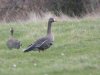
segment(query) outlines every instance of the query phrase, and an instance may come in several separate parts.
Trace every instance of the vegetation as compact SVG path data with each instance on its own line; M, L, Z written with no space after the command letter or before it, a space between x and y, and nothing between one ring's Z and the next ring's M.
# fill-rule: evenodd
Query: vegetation
M2 23L0 25L0 75L100 75L100 19L90 19L92 20L87 19L83 19L81 20L63 21L59 21L53 24L53 31L55 35L55 40L53 46L47 50L43 52L39 52L41 53L35 51L33 52L25 53L24 54L22 50L28 46L29 44L33 42L38 38L46 34L47 22L41 22L35 23L37 22L23 23L10 23L6 24ZM8 38L10 33L9 32L10 27L14 27L15 31L14 36L21 41L22 41L22 48L18 50L17 49L11 50L9 50L6 46L6 42Z
M41 17L44 17L43 13L50 12L51 12L57 16L59 16L63 14L73 17L78 16L78 17L82 17L88 13L95 12L93 11L100 10L99 7L100 9L100 0L0 0L0 21L13 21L21 19L21 20L25 20L29 19L30 13L36 14L37 15Z

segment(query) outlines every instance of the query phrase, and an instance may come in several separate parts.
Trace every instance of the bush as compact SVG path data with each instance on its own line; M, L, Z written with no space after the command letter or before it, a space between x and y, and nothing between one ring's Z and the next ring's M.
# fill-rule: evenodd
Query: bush
M11 19L11 21L17 19L24 19L24 20L28 19L30 12L36 13L38 15L42 16L42 13L44 13L48 11L53 13L58 16L60 16L60 12L61 13L68 15L72 17L76 16L81 17L86 14L91 12L100 7L100 0L0 0L0 20L10 21Z
M54 14L59 15L60 13L61 12L65 14L73 17L74 16L79 16L80 17L86 14L86 13L94 11L94 10L100 6L100 0L49 0L51 1L47 0L45 1L47 1L45 5L46 5L46 8L50 11L54 12Z

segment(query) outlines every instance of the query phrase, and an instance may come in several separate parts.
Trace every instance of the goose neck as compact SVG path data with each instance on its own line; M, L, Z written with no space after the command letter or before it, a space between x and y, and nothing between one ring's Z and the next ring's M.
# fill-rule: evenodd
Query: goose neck
M51 22L48 22L48 24L47 35L51 34Z
M11 36L13 36L13 31L11 31Z

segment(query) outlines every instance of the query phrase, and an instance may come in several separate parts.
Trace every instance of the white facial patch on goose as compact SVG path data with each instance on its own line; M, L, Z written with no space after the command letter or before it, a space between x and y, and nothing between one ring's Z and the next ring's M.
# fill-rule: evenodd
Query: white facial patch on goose
M56 21L56 19L54 17L54 21Z

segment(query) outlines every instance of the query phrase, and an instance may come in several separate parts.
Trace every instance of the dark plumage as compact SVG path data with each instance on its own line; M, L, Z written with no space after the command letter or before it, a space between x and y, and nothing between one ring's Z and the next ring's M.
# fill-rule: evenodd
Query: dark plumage
M9 49L16 48L14 49L19 49L21 45L20 41L19 41L13 37L13 36L14 31L12 27L10 30L11 35L7 42L7 46Z
M54 38L52 34L51 27L51 23L56 21L52 18L50 18L48 22L48 24L47 35L46 36L39 39L34 43L28 46L29 47L25 49L24 52L28 52L34 50L32 51L37 51L37 49L40 53L41 49L43 52L46 48L47 49L53 44Z

